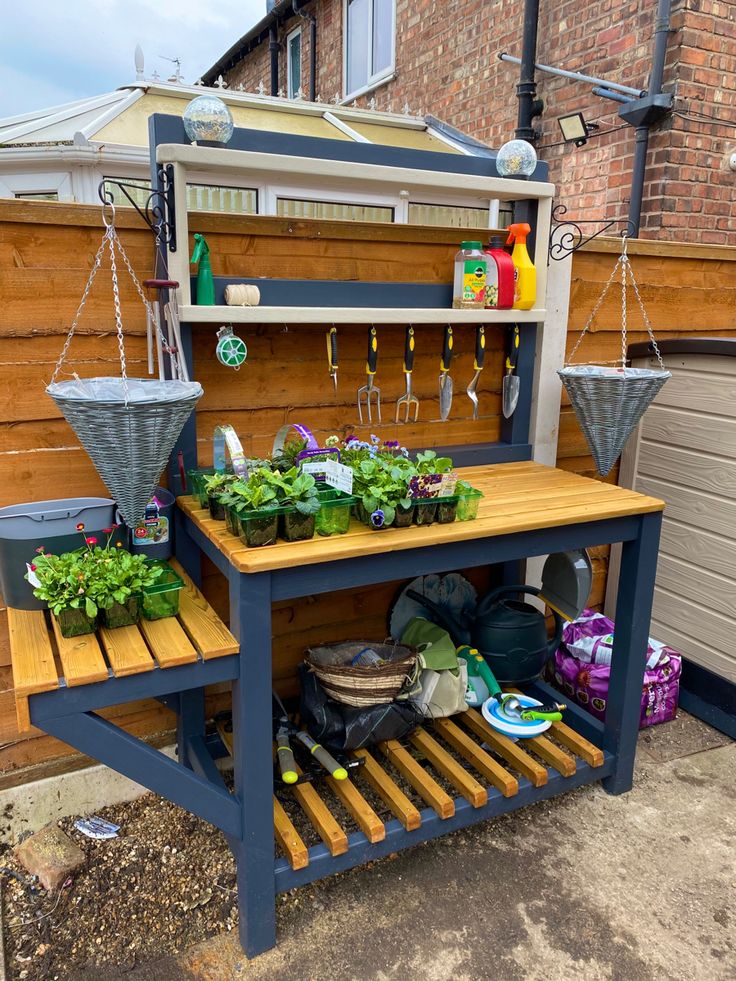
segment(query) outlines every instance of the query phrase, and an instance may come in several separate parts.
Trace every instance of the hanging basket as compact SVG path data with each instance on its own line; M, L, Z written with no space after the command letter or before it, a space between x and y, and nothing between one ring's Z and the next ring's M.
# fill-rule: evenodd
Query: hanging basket
M622 308L622 351L620 365L569 364L557 371L566 390L596 465L597 472L604 476L608 474L644 413L671 375L664 365L627 256L626 239L624 235L621 254L571 354L573 358L601 306L618 269L621 268ZM629 277L660 369L631 368L627 366L627 320L626 289Z
M146 505L155 492L159 479L183 427L204 391L197 382L110 378L94 378L50 384L47 391L71 426L116 502L126 524L132 528L143 520Z
M670 375L669 371L660 371L625 367L621 368L587 365L572 365L558 371L600 474L605 476L609 473L633 430Z
M172 346L162 334L158 318L143 291L114 228L114 208L108 201L103 209L104 234L79 306L47 391L71 426L115 500L125 523L132 528L143 520L146 506L153 495L169 457L186 422L204 391L199 383L189 381L185 364L176 345ZM57 378L67 355L75 330L106 249L109 250L121 377L80 378L75 373L73 380L58 382ZM178 378L172 380L128 378L127 374L116 260L116 252L120 255L144 304L149 332L154 324ZM163 373L160 354L159 369Z

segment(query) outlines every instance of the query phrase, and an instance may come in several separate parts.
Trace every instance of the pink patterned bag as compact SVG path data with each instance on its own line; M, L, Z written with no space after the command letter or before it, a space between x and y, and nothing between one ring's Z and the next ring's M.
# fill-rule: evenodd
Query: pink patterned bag
M608 690L614 623L604 615L586 609L578 620L566 624L563 632L562 643L555 656L554 678L561 691L599 719L604 720ZM649 638L641 704L640 728L672 720L676 716L681 668L681 656L673 649Z

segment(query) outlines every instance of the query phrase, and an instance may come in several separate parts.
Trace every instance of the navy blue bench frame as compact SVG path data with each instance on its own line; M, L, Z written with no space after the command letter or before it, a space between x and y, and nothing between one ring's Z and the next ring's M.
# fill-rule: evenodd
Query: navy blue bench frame
M31 723L211 822L225 833L237 865L240 940L247 955L252 957L276 944L275 894L596 780L613 795L628 791L632 784L642 683L661 521L659 512L561 526L252 574L239 572L183 511L176 510L176 554L195 583L201 583L201 556L206 555L229 581L230 628L241 644L238 655L29 696ZM297 872L274 852L271 699L273 601L335 591L434 572L496 564L503 566L506 581L516 580L518 562L534 555L623 541L617 608L619 614L605 725L573 705L565 713L568 724L603 750L604 764L596 769L580 761L574 776L564 777L550 769L546 786L536 788L520 777L518 794L508 799L489 787L487 804L476 810L462 797L456 799L454 817L442 821L430 807L423 811L421 827L408 833L396 819L387 823L385 841L371 845L361 831L350 834L348 852L333 858L323 844L309 849L309 866ZM459 465L484 464L530 459L529 433L536 325L523 325L518 371L522 381L522 397L512 419L505 424L502 443L447 448ZM153 696L177 712L178 763L96 715L101 707ZM234 794L228 794L214 761L220 750L206 738L204 686L225 680L233 681ZM374 147L335 141L335 159L364 159L364 154L381 152L380 163L401 166L436 167L494 175L493 160ZM309 138L236 130L230 147L310 155ZM183 127L176 117L151 117L152 160L158 143L185 142ZM172 455L172 486L177 486L179 450L188 467L196 466L196 423L193 415ZM184 351L194 378L191 325L182 324ZM553 691L541 683L531 689L544 699Z

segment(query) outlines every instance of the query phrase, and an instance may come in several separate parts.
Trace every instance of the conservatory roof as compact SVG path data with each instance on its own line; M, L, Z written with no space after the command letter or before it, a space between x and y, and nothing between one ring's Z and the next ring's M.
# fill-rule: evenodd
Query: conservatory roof
M12 117L0 118L0 148L54 146L83 143L148 148L148 119L154 112L180 116L191 99L206 92L215 94L228 104L237 127L438 152L484 156L496 156L487 146L429 116L413 115L409 112L390 113L298 99L275 97L218 87L190 86L172 82L141 81L102 95Z

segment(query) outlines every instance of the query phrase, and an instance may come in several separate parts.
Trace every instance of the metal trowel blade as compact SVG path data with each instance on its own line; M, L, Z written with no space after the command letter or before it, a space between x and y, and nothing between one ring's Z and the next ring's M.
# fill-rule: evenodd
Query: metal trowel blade
M444 372L444 377L440 381L440 396L439 400L440 404L440 417L442 421L446 421L450 414L453 397L453 382L449 372Z
M513 414L518 403L520 388L520 381L519 377L513 374L506 374L503 379L502 392L502 410L505 418L510 418Z

